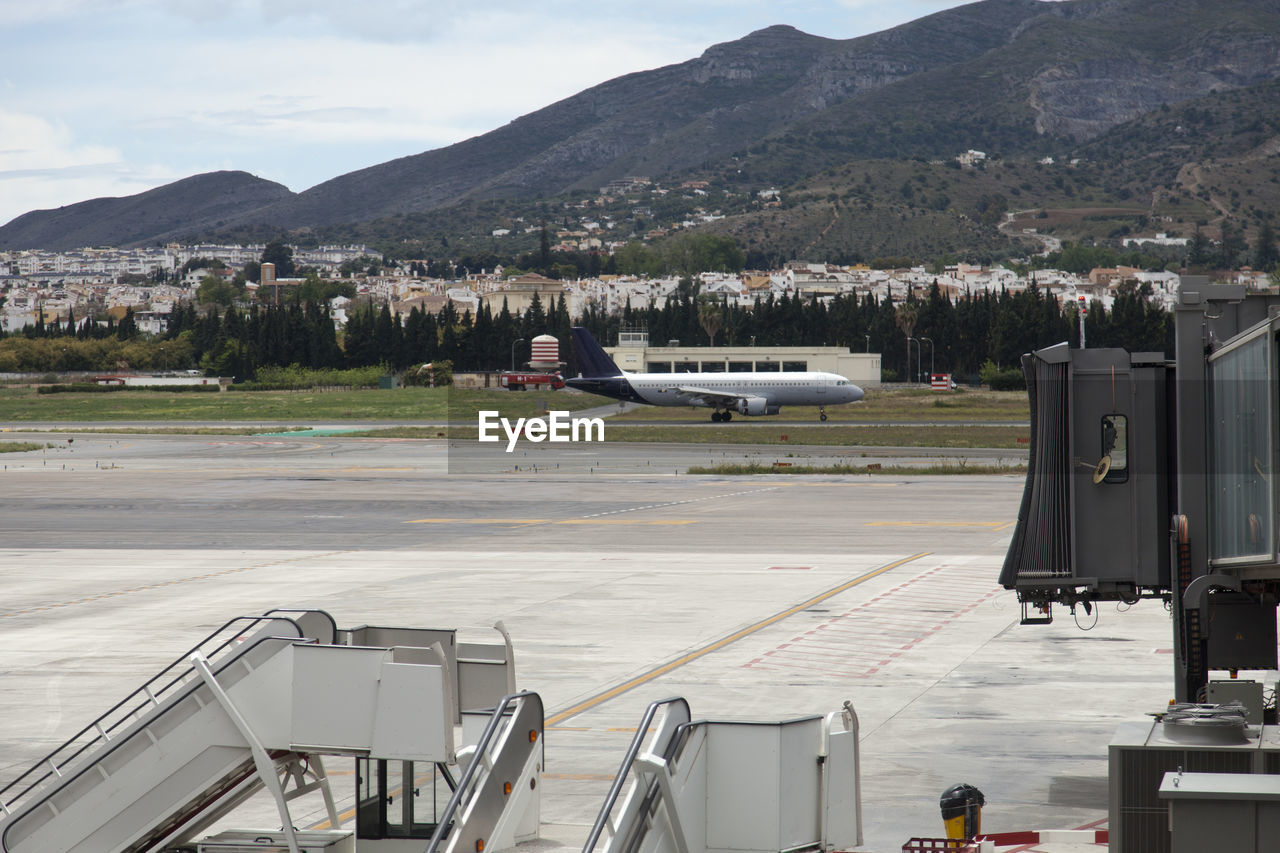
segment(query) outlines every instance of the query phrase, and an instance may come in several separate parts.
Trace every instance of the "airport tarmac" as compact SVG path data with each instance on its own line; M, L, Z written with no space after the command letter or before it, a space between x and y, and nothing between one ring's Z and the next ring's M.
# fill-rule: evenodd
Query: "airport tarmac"
M114 435L38 435L45 450L0 456L0 574L7 594L0 618L0 784L12 778L227 619L284 605L327 609L343 627L368 624L470 628L482 634L501 619L515 643L519 687L540 692L548 713L543 818L553 842L577 843L592 820L647 703L670 695L686 696L696 717L775 719L836 711L847 698L859 713L866 851L894 852L911 836L942 835L937 797L954 783L969 782L987 795L982 825L987 831L1075 828L1106 820L1108 741L1117 725L1164 707L1172 687L1169 620L1158 601L1121 611L1107 604L1077 623L1065 612L1052 625L1020 627L1017 601L995 583L1021 498L1022 476L686 476L681 469L716 449L644 445L540 454L535 467L500 459L493 470L451 475L450 445L442 440ZM300 825L324 820L319 809L296 815ZM812 449L828 457L848 448Z

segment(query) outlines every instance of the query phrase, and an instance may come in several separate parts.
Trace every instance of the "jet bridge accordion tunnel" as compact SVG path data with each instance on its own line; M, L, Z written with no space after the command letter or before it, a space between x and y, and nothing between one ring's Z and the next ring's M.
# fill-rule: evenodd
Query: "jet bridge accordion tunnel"
M1211 284L1203 277L1183 276L1175 313L1175 357L1113 349L1074 349L1064 343L1025 355L1022 363L1030 404L1031 440L1027 478L1014 534L1000 575L1001 585L1018 593L1024 623L1050 623L1054 604L1089 610L1098 602L1162 598L1172 612L1176 692L1178 702L1201 701L1211 671L1277 670L1276 608L1280 598L1280 335L1280 295L1246 293L1244 286Z
M1161 353L1131 353L1118 349L1071 349L1064 343L1023 356L1023 365L1031 411L1031 440L1027 479L1013 538L1000 577L1001 585L1017 591L1026 624L1051 621L1053 602L1090 609L1099 600L1135 601L1144 596L1159 594L1169 581L1168 527L1170 492L1168 401L1172 370Z

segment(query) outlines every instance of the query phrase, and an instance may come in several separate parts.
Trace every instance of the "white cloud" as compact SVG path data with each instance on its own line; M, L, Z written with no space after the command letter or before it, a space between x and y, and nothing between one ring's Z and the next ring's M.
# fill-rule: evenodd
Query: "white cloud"
M384 0L356 3L338 0L260 0L259 13L266 24L308 25L355 37L397 42L435 38L447 31L466 15L473 5L455 0L435 0L429 3L418 0Z
M75 144L68 129L60 124L56 124L34 115L0 111L0 174L16 170L51 169L119 161L121 157L119 150L103 146Z
M148 5L155 0L40 0L36 2L29 0L0 0L0 26L13 26L53 20L67 19L75 16L92 15L107 12L116 12L127 9Z
M38 116L0 111L0 225L30 210L60 206L107 195L129 195L163 184L180 176L161 167L128 165L124 161L120 151L112 147L77 143L67 128Z
M510 29L523 29L529 39L492 52L472 42L447 42L429 48L420 45L352 42L337 38L242 38L234 42L210 41L187 46L182 62L158 80L133 79L134 96L113 106L113 122L147 131L185 137L184 145L211 148L218 139L271 146L326 142L399 141L408 143L405 154L439 147L479 134L620 74L687 58L693 46L640 39L618 44L583 38L570 26L553 33L508 21ZM76 98L83 105L109 100L110 90L92 91L91 85Z

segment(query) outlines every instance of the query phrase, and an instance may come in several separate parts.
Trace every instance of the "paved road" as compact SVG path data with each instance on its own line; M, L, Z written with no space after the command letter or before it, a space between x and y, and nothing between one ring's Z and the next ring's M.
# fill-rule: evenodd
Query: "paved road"
M1163 705L1171 682L1167 614L1157 605L1140 605L1124 616L1104 607L1097 628L1085 634L1066 615L1049 627L1020 628L1016 602L995 583L1020 499L1022 477L692 477L676 473L690 449L641 445L610 467L585 461L472 475L450 474L445 442L323 438L215 438L192 436L87 436L20 459L0 458L0 582L0 782L17 773L228 617L284 605L310 604L333 612L340 625L486 626L501 618L515 639L520 686L542 692L551 720L543 811L550 840L570 847L591 821L646 703L670 695L686 695L696 716L773 718L832 711L849 698L861 718L866 851L896 851L907 837L940 832L936 798L951 784L970 781L988 795L983 827L993 830L1074 827L1106 817L1106 744L1116 725ZM259 804L232 818L231 826L277 826L271 807ZM298 824L320 820L318 805L299 802Z
M53 446L39 452L0 456L0 537L25 546L161 548L403 548L465 545L490 548L505 542L527 547L566 547L581 539L585 528L609 525L618 548L644 548L660 526L661 540L694 552L724 549L718 530L713 536L703 518L710 508L727 507L752 523L735 532L735 549L771 549L788 540L837 551L850 547L848 523L832 524L824 502L837 494L853 518L867 522L928 521L918 495L950 495L943 518L963 511L978 496L1017 487L1020 476L980 483L969 477L916 480L875 475L832 480L805 477L774 479L686 477L690 464L811 464L959 460L1016 462L1003 451L912 451L806 447L624 445L526 446L509 455L496 446L476 454L476 443L327 437L81 436L70 443L56 435L33 436ZM779 498L795 510L782 513L765 509Z

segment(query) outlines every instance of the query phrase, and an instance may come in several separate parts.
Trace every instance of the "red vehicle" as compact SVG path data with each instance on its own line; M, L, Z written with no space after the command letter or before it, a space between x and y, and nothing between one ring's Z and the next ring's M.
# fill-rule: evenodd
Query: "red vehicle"
M500 375L499 386L515 391L524 390L530 388L537 390L546 385L555 391L564 387L565 383L560 373L524 372L505 372Z

